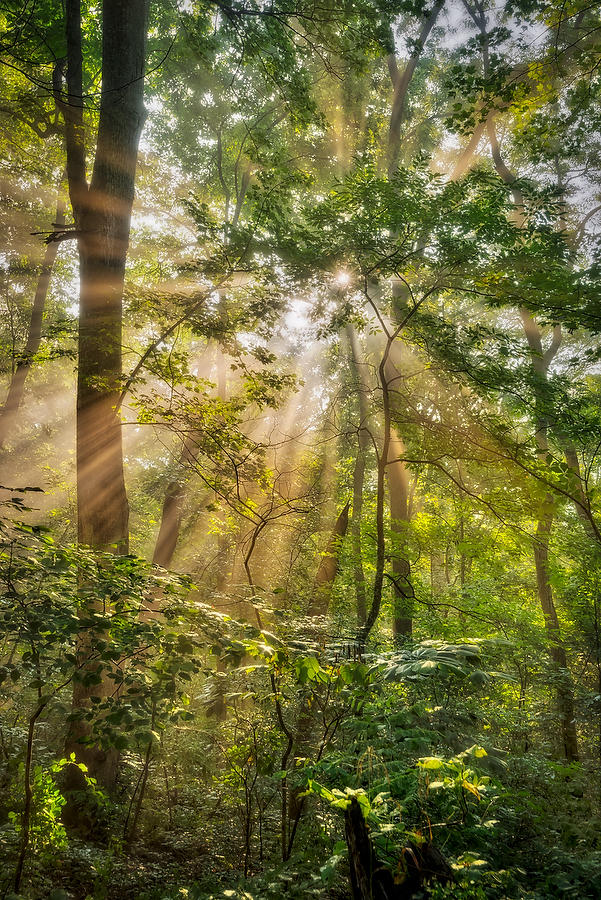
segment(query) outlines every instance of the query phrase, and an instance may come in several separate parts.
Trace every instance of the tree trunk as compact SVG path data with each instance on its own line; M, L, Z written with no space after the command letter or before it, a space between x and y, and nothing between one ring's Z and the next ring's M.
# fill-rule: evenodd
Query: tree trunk
M332 588L338 571L340 551L348 527L350 500L344 507L337 518L314 580L312 599L307 614L311 616L322 616L327 615Z
M363 495L366 461L364 453L359 447L357 454L353 471L353 494L351 524L351 536L353 563L353 573L355 584L357 622L359 626L363 625L367 616L367 597L365 571L363 565L361 528L363 504Z
M538 522L534 545L534 555L537 583L537 592L544 618L549 644L549 656L559 670L560 683L557 689L557 706L561 721L564 754L568 760L578 760L577 734L574 718L573 692L565 648L561 640L560 628L549 577L549 541L553 520L553 497L547 493ZM538 457L545 464L549 448L549 414L546 408L545 391L549 367L561 344L561 329L556 326L548 349L543 349L541 328L527 309L521 309L520 313L525 336L530 352L531 365L534 377L535 409L535 435ZM516 178L506 165L502 157L493 122L488 120L488 133L493 161L498 174L510 189L516 209L515 216L517 225L521 227L524 223L522 193L515 185Z
M353 900L374 900L382 891L374 893L373 877L376 864L375 854L364 818L357 799L353 798L345 811L345 829L349 860L350 876Z
M359 422L357 432L357 452L353 474L353 494L351 524L351 536L358 625L362 627L367 617L367 596L365 575L363 566L361 529L362 521L364 482L366 459L370 439L367 427L369 412L366 393L367 389L361 377L359 349L355 332L351 324L347 324L346 331L350 352L349 362L356 384L359 409Z
M0 411L0 450L4 447L13 430L23 397L26 380L30 371L34 357L40 346L42 334L42 322L53 268L59 245L58 241L50 241L46 246L34 297L25 347L17 360L16 367L11 379L4 405ZM57 200L55 224L60 227L65 223L65 203L59 189L59 195Z
M595 516L592 509L590 498L585 488L585 482L582 476L579 458L576 450L572 444L562 439L563 448L565 461L570 468L575 478L575 486L573 498L575 510L588 537L600 547L601 543L601 537Z
M579 757L577 733L574 715L574 703L571 679L568 667L566 651L561 639L561 632L549 577L549 539L553 521L552 496L546 496L546 509L538 520L534 550L538 597L544 618L549 647L549 655L557 671L558 684L556 689L557 705L561 723L561 732L564 757L570 761L577 761Z
M348 527L350 501L345 506L338 516L314 580L312 597L308 612L308 616L326 616L328 612L332 589L338 571L340 550ZM315 711L303 701L293 731L288 732L290 742L290 751L295 748L295 758L306 758L311 754L313 733L315 725ZM289 858L297 828L305 806L305 799L300 788L290 791L288 803L284 805L282 813L292 823L287 840L283 844L283 856L284 862ZM320 628L315 628L312 635L316 639L321 639Z
M218 592L225 591L228 584L232 579L235 560L232 557L233 538L228 532L227 514L226 509L221 506L219 514L223 526L216 536L217 548L217 557L215 590ZM227 400L228 383L225 356L221 348L217 347L215 360L216 368L216 384L218 397L223 401ZM223 294L220 295L220 316L225 328L226 318L226 312Z
M96 151L91 184L87 186L82 79L82 37L80 0L66 0L67 62L67 94L61 96L67 147L67 175L79 246L80 268L80 296L77 397L77 463L78 541L93 548L126 554L128 547L128 505L124 479L121 423L117 410L122 383L122 302L139 140L145 116L143 100L148 0L104 0L102 26L102 88ZM67 752L74 752L104 787L112 788L116 777L117 753L94 746L82 746L81 739L90 736L87 722L74 720L67 739ZM107 696L113 685L105 679L100 685L89 687L79 683L74 684L73 711L87 708L91 696ZM81 661L88 657L98 635L88 634L80 639L78 654Z
M168 483L162 507L161 521L153 555L153 563L166 569L170 568L180 534L183 511L187 490L187 474L197 466L199 452L199 445L202 437L201 430L193 429L184 439L178 463L178 469L181 475ZM227 375L223 352L216 346L212 350L210 346L206 351L212 360L214 349L216 361L216 378L217 394L220 399L225 400L227 393ZM228 545L225 540L225 554L221 544L221 535L219 534L218 577L225 577ZM218 585L218 590L224 586L225 580L222 585Z
M371 606L365 622L358 632L357 639L359 654L363 653L367 639L379 615L382 600L386 558L384 513L385 507L385 491L386 469L388 465L390 455L391 433L391 405L389 383L386 372L391 347L398 334L398 329L392 334L388 335L383 355L378 366L378 376L380 388L382 392L383 422L382 448L377 457L376 525L376 566L373 585L373 596Z
M389 123L388 172L391 176L395 171L400 153L401 127L405 117L407 98L410 84L424 46L435 24L444 4L444 0L436 0L431 12L424 21L414 48L402 74L398 70L394 53L388 59L389 71L394 89L394 94Z
M459 553L459 574L460 584L463 589L465 586L468 566L467 565L468 560L462 546L462 548ZM463 545L465 538L465 524L463 510L461 510L459 518L459 526L458 533L459 543Z
M402 457L405 452L404 444L394 428L392 428L389 452L389 463L387 469L391 526L391 531L394 537L392 563L394 598L393 625L393 638L398 641L411 636L414 604L414 593L411 581L411 569L407 551L407 528L409 521L409 475Z
M122 368L122 300L139 140L145 117L143 96L148 0L130 0L127 4L114 0L103 0L102 90L97 145L92 180L85 200L74 205L80 252L80 305L77 421L78 529L80 542L98 548L114 547L120 552L128 552L128 509L123 470L121 421L116 411L121 388Z
M165 494L160 525L153 556L153 564L166 569L170 569L179 536L186 492L186 480L183 474L187 468L194 466L197 460L199 435L194 432L185 438L179 460L178 467L182 472L182 476L169 482Z
M450 180L455 181L460 179L469 169L478 148L478 146L486 131L488 118L492 120L492 113L489 113L486 119L477 123L472 134L465 147L462 149L450 175Z

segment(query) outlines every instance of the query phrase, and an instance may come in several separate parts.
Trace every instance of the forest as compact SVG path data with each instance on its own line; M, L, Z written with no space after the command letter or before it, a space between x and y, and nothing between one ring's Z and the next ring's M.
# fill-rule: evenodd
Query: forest
M595 900L601 891L601 2L571 0L0 0L0 713L0 900L447 900Z

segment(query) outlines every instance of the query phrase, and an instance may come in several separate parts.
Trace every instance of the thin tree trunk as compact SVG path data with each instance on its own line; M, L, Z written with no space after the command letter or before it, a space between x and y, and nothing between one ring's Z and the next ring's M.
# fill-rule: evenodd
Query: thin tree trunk
M30 840L31 817L33 802L33 788L31 779L33 756L35 727L40 716L48 703L40 701L37 708L29 719L24 771L24 807L21 822L21 845L18 857L14 879L14 891L19 891Z
M586 487L586 482L582 475L579 458L575 447L561 435L557 436L563 448L564 456L566 462L575 477L575 485L573 493L573 501L575 510L587 536L597 544L597 553L601 547L601 535Z
M488 116L485 120L477 123L471 136L465 147L462 149L450 175L450 180L455 181L460 179L469 169L480 142L486 131Z
M308 612L308 616L327 616L333 585L338 572L340 550L348 527L350 502L347 502L337 518L314 580L312 597ZM299 787L283 795L282 814L282 857L284 861L289 860L297 827L305 806L305 799ZM293 730L284 730L289 742L285 756L286 762L294 747L296 757L306 757L310 754L315 723L314 710L303 701ZM316 628L313 637L320 639L320 628ZM281 712L276 709L281 723Z
M359 424L357 432L357 452L353 474L353 494L351 524L351 533L353 564L353 571L355 583L357 619L360 627L364 624L367 617L367 599L366 582L362 554L362 541L361 534L366 457L369 447L369 435L367 428L369 413L366 393L367 389L361 377L358 342L352 325L348 324L346 330L350 351L349 360L356 384L359 409Z
M161 521L153 555L153 563L167 569L171 567L172 561L180 534L183 512L187 491L187 475L197 464L199 453L199 446L202 436L201 431L195 429L185 436L178 463L179 476L168 483L166 490L162 508ZM226 400L226 374L222 351L216 349L217 368L216 377L218 395L222 400ZM208 359L213 359L213 352L210 347L206 352L212 354Z
M183 473L195 465L198 457L198 444L200 436L196 431L185 438L179 460L178 467L182 472L182 476L169 482L165 494L162 510L161 520L152 560L154 564L166 569L170 569L180 533L184 503L186 495L186 479Z
M402 458L405 452L404 444L395 429L391 427L391 436L387 471L391 525L391 531L394 536L392 567L394 595L393 624L393 638L398 641L411 636L413 623L414 593L411 581L411 568L407 550L407 527L410 520L409 513L409 474Z
M560 683L557 688L557 704L561 722L564 755L570 760L578 760L579 756L574 711L573 691L567 661L566 651L561 639L561 632L550 581L549 566L549 542L553 519L553 495L547 494L538 520L534 544L534 557L536 573L538 598L543 613L549 645L549 656L559 670ZM534 378L536 431L535 435L538 457L545 464L549 449L548 435L549 429L549 417L545 407L545 387L548 377L548 369L561 344L561 329L556 327L549 348L543 350L541 330L527 309L521 309L520 313L525 336L528 344ZM515 186L515 175L508 169L502 157L493 123L489 120L488 131L493 161L497 172L510 189L516 209L515 217L518 225L523 225L523 197L520 190Z
M221 508L219 513L224 527L217 535L217 575L215 587L216 591L223 591L228 583L232 578L234 561L231 554L232 544L232 538L227 532L227 514L225 509ZM228 388L227 379L227 372L224 354L221 349L217 347L216 358L216 377L217 395L222 401L226 401ZM225 324L225 307L222 296L220 302L221 321ZM237 213L235 219L237 222Z
M59 245L58 241L50 241L46 247L38 279L32 307L26 343L24 348L17 360L16 367L11 379L4 405L0 411L0 449L4 447L13 430L23 398L26 380L32 367L33 360L40 346L42 335L42 326L45 307L53 268ZM59 190L54 224L60 228L65 223L65 202Z
M557 702L561 723L563 753L566 759L576 762L579 758L577 734L575 725L573 692L568 667L566 651L561 639L561 632L549 577L549 541L553 520L553 498L548 495L545 502L546 508L538 521L534 551L538 595L544 618L549 647L549 654L553 663L559 670L559 682L557 688Z
M459 554L459 572L460 584L463 589L465 587L467 571L467 561L463 546ZM463 545L465 538L465 523L463 510L461 510L459 520L459 528L458 533L459 543Z
M362 654L368 637L379 615L382 600L385 565L385 535L384 518L385 496L385 476L390 454L391 430L390 390L386 370L391 347L394 340L398 335L399 327L392 335L388 335L384 352L378 368L378 376L382 393L383 415L383 430L382 447L377 460L376 522L376 568L374 578L372 603L366 621L359 630L357 638L359 653Z
M430 552L430 573L431 593L434 598L441 596L445 592L447 584L445 569L444 553L438 548L433 548Z
M312 598L308 612L309 616L322 616L327 614L333 585L339 568L339 560L341 548L348 527L350 500L344 507L337 518L314 580Z
M405 464L400 458L404 453L404 446L401 438L391 426L388 410L388 422L385 426L389 433L388 440L389 445L382 464L387 467L391 529L395 537L395 551L393 555L392 574L394 597L393 622L393 640L400 640L412 636L414 595L410 577L410 565L407 555L407 525L409 521L408 476ZM405 116L409 88L424 46L444 6L444 0L437 0L428 16L424 19L417 42L403 73L399 74L394 54L388 58L388 67L394 90L394 96L389 120L388 137L388 176L392 176L396 169L401 149L401 127ZM405 303L407 298L406 285L398 279L393 282L392 289L395 300ZM381 377L388 379L387 365ZM385 392L388 397L388 381Z
M161 522L152 562L165 568L170 567L180 533L183 507L186 494L186 486L182 480L173 480L167 487L162 510ZM249 164L243 173L231 224L233 228L237 227L251 180L251 169ZM227 582L227 568L225 564L229 547L226 534L218 536L218 580L217 589L221 590ZM223 351L217 346L216 351L216 369L217 395L224 401L227 396L227 373ZM195 433L185 440L179 462L180 468L196 464L197 459L199 434ZM226 207L226 232L229 224L230 193L222 171L222 134L219 128L217 140L217 155L218 169ZM228 323L224 291L220 291L219 307L221 324L225 330Z
M367 600L366 581L362 555L363 550L361 532L363 504L363 496L366 462L365 455L359 447L357 454L353 471L353 493L351 523L351 534L353 565L353 573L355 584L356 606L357 621L359 626L363 625L367 616Z

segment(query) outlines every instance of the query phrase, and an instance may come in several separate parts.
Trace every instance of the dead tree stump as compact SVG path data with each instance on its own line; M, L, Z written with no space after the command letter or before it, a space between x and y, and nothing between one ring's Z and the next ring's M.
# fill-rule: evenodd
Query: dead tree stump
M425 883L432 880L448 883L454 880L453 871L438 849L431 842L421 845L409 844L404 850L395 874L379 861L369 834L369 829L357 800L354 796L345 812L345 828L349 859L351 884L353 900L412 900L416 892L422 889Z

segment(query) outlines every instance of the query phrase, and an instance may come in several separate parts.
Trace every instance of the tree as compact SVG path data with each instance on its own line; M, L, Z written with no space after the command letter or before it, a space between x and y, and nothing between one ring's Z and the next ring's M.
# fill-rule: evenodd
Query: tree
M82 12L80 0L68 0L65 9L66 45L66 84L55 84L55 98L64 115L68 185L79 251L80 275L77 408L77 462L78 538L81 543L96 549L128 552L128 507L124 477L121 426L118 409L122 375L122 302L139 140L145 117L143 100L148 14L148 0L134 0L125 7L115 0L104 0L102 12L102 47L100 107L92 175L88 185L86 166L86 134L84 112ZM82 722L74 722L67 741L67 749L85 761L91 774L110 788L116 779L116 756L98 747L82 748ZM87 706L91 695L99 695L99 686L74 685L74 710ZM83 658L90 653L95 638L83 637L79 650Z

